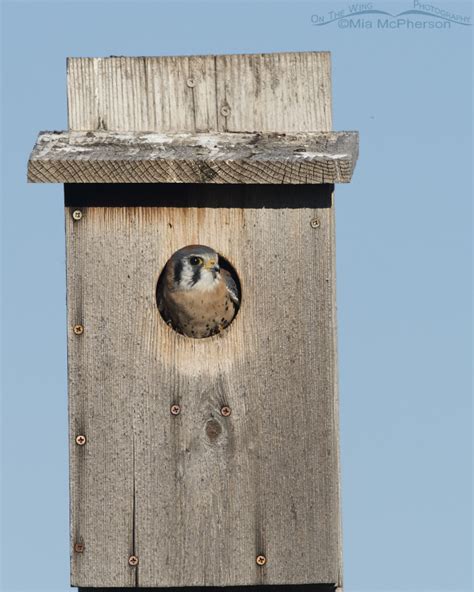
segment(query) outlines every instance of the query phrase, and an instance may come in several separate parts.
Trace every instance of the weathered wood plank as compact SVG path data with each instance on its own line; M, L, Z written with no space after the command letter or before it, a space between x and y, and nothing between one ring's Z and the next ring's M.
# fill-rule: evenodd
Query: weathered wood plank
M207 56L120 57L98 58L68 58L68 113L69 129L79 131L91 130L176 132L181 131L291 132L306 131L330 131L326 125L331 107L330 54L326 52L289 53Z
M193 105L192 109L194 118L193 127L184 129L192 129L198 132L204 132L218 129L219 111L217 106L218 102L215 79L216 73L216 57L212 56L193 56L189 58L187 63L188 67L186 84L192 97ZM176 125L174 129L180 129Z
M217 119L215 89L215 60L213 56L164 56L159 58L149 57L139 58L121 57L99 58L68 58L68 120L70 130L154 131L167 132L181 130L205 131L217 128Z
M133 412L129 381L124 379L120 359L114 352L117 342L124 340L122 347L128 348L133 317L123 318L117 323L108 308L116 304L107 298L98 304L102 289L114 289L115 278L109 276L101 278L90 272L90 255L101 258L109 237L94 236L92 244L88 243L83 232L85 225L73 219L70 210L66 209L67 286L68 316L68 368L70 467L71 585L80 585L87 573L86 582L99 586L133 586L137 575L128 566L127 559L133 552L134 529L134 456L132 439L133 427L129 420ZM115 257L128 257L129 244L116 245ZM85 436L86 442L83 446L76 445L76 436ZM118 297L129 297L124 291L130 284L126 284L120 289ZM73 328L78 325L84 326L83 334L76 334ZM85 546L82 553L75 550L76 544Z
M104 129L103 121L101 119L101 113L103 113L103 109L101 97L102 93L102 87L99 83L100 78L99 71L102 66L102 62L100 58L94 60L87 58L69 58L67 61L67 97L69 129L86 130Z
M358 134L354 132L303 133L290 135L226 133L206 134L176 134L89 132L43 132L39 137L29 161L28 177L31 182L51 182L74 183L82 182L119 183L129 182L228 183L272 184L278 183L301 184L349 182L357 159L358 147Z
M90 446L85 464L86 494L76 501L86 551L74 561L74 586L132 585L134 575L140 586L166 586L334 583L339 581L337 418L334 402L334 312L333 308L332 209L271 209L271 202L266 209L188 208L86 208L80 221L69 223L71 272L82 287L81 317L86 328L83 336L70 336L73 405L81 405L87 418ZM189 242L213 246L234 264L242 284L242 307L234 323L222 335L199 341L175 334L161 319L155 300L156 279L170 254ZM126 557L133 552L139 556L139 567L129 568ZM256 566L255 557L262 552L268 559L265 567ZM182 414L172 417L169 406L179 402ZM219 414L223 404L231 407L230 418ZM311 219L319 218L319 228L311 228ZM77 479L77 464L73 464L73 476ZM315 191L301 186L297 191ZM85 349L80 357L77 344Z
M326 52L294 52L290 53L229 55L218 56L216 63L217 73L218 103L221 115L227 114L221 119L219 129L227 131L293 132L308 131L331 131L327 124L330 120L331 101L330 54Z

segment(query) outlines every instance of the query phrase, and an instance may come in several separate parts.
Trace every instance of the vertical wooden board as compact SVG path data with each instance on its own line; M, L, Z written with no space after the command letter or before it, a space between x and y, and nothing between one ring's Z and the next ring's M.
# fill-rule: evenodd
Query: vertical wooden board
M68 113L69 129L74 130L147 131L167 132L172 131L207 131L216 129L215 60L214 56L192 56L188 57L134 58L125 57L103 58L71 58L68 62Z
M198 131L247 131L265 132L330 131L331 110L330 55L326 52L300 52L296 53L250 54L217 56L74 58L68 59L68 120L70 130L149 131L163 132Z
M332 209L266 209L152 208L89 208L76 228L76 251L82 253L81 274L93 291L85 291L82 306L86 327L83 340L85 366L79 378L88 388L71 388L71 413L73 418L85 403L90 420L89 431L102 433L101 448L90 448L88 497L73 497L73 516L79 516L79 527L85 536L101 537L100 525L108 535L81 556L75 584L80 586L133 585L133 575L125 565L127 552L135 551L141 560L134 573L139 586L167 586L323 583L340 583L340 549L335 371L334 282ZM200 341L178 335L161 320L154 295L158 276L170 254L190 242L211 245L234 264L242 283L242 308L231 327L224 334ZM267 566L258 568L254 559L259 552L267 555ZM169 413L171 403L180 403L183 412L175 417ZM232 407L230 418L219 414L223 404ZM309 220L318 216L321 226L313 230ZM77 476L77 459L71 464L73 483ZM96 528L82 528L82 519ZM111 505L120 519L108 514ZM78 366L70 366L71 373L80 373Z
M99 84L98 70L101 62L99 58L95 59L85 58L68 58L67 63L67 73L68 123L69 129L74 130L83 131L100 129Z
M186 84L187 75L184 63L181 68L176 68L176 59L171 57L165 58L144 58L146 63L146 79L142 79L140 89L147 88L150 95L152 120L147 122L142 130L164 132L172 130L177 131L187 129L194 130L192 91ZM130 126L127 116L120 110L120 118L114 121L113 128L121 131ZM125 100L129 100L129 93L124 93ZM115 100L112 95L110 101ZM115 66L111 64L111 70Z
M141 59L132 59L124 57L100 59L99 79L98 83L99 93L101 99L99 103L101 127L106 130L124 130L148 131L149 115L148 101L150 97L147 87L145 60Z
M98 586L130 586L135 584L135 574L128 564L128 558L133 552L134 530L134 484L133 427L130 420L133 414L133 400L128 389L133 382L133 364L125 370L115 350L124 348L133 353L133 320L130 316L117 318L116 312L110 309L118 304L107 296L111 290L118 290L116 297L119 301L133 299L133 292L126 283L117 287L116 277L108 273L101 278L95 271L95 258L103 259L103 243L109 241L110 237L95 236L86 214L81 221L74 221L70 210L66 208L67 270L68 296L68 354L70 461L71 585L81 586L84 582ZM122 243L116 246L115 256L119 261L129 259L130 246ZM75 441L77 435L86 436L86 445L78 446ZM84 328L83 335L75 335L73 328L80 323ZM84 544L84 551L79 553L74 550L76 544Z
M217 67L218 105L222 116L222 106L228 107L229 114L219 120L219 130L224 131L272 132L331 131L331 75L330 54L326 52L299 52L292 53L226 55L217 56Z
M216 56L190 56L188 59L188 77L187 84L194 84L192 88L193 100L193 108L194 120L193 131L200 132L212 131L218 129L218 109L216 93Z
M154 130L162 132L199 131L208 131L216 128L215 88L214 75L215 69L214 58L210 56L190 56L178 57L147 58L151 72L149 80L154 97L156 117Z

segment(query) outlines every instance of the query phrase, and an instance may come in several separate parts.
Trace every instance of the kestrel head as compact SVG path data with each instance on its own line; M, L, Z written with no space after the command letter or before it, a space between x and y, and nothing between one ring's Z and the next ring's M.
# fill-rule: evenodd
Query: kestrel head
M208 247L200 245L191 245L180 249L173 254L168 264L171 268L170 279L172 279L174 290L197 290L204 291L213 289L220 280L220 270L218 253Z

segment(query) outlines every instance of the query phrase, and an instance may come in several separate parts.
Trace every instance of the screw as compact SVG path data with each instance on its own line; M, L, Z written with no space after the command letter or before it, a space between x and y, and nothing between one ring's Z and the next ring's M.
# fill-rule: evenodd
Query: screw
M231 415L231 411L230 407L227 406L223 406L220 411L222 416L227 417Z
M177 404L173 404L170 409L171 414L174 415L179 415L181 410L180 406Z
M83 435L78 435L77 437L76 435L75 441L78 446L82 446L86 444L86 437Z
M221 114L225 117L229 116L231 111L229 106L227 105L223 105L220 110Z
M79 324L75 324L73 328L73 331L75 335L82 335L84 331L84 329L83 325Z
M77 553L83 553L84 551L84 544L80 543L76 543L74 546L74 551Z
M191 88L195 86L195 80L192 78L188 78L186 84L187 82L187 86Z
M128 560L129 565L134 567L138 565L139 561L138 557L134 555L131 555Z
M83 215L82 211L80 210L74 210L72 214L73 219L77 221L81 220Z
M259 555L256 557L256 561L257 565L262 566L264 566L266 563L266 557L263 555Z
M320 226L320 220L317 218L313 218L310 223L311 227L314 229L319 228Z

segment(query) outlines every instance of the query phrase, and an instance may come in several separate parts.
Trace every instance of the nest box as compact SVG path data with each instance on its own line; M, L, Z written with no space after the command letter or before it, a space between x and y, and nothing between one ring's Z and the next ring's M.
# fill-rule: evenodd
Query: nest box
M286 584L326 584L329 590L342 585L340 524L333 183L350 181L357 156L356 132L332 132L330 58L327 52L298 53L177 57L70 59L68 63L68 132L41 132L29 161L29 181L64 183L67 245L68 367L70 448L70 506L71 584L80 587L169 587ZM207 338L193 338L182 334L162 317L156 300L159 277L173 253L188 245L205 245L216 251L238 287L241 306L231 323Z

